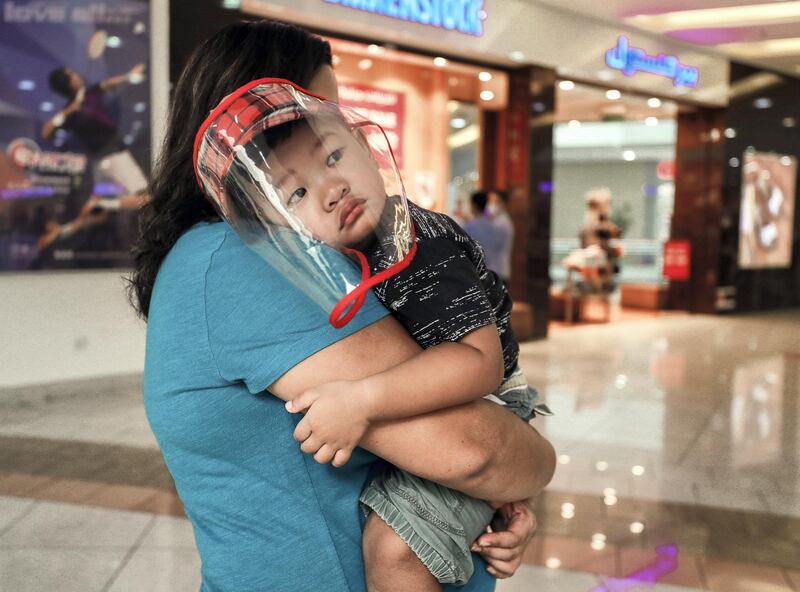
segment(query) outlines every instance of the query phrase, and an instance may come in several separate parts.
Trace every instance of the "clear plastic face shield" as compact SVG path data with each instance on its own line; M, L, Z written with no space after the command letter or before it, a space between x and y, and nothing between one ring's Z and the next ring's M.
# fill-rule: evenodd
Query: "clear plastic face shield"
M247 84L224 99L201 126L195 144L194 163L198 181L222 217L233 227L245 243L324 309L334 327L344 326L356 313L370 288L406 267L413 257L415 242L404 189L388 140L381 127L352 110L316 96L284 80L264 79Z

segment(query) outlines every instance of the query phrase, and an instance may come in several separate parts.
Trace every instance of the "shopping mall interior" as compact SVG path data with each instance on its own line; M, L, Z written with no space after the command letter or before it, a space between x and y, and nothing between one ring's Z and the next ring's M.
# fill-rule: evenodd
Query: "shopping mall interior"
M207 215L157 199L162 146L181 147L168 134L184 121L167 118L187 62L184 83L203 101L204 71L189 61L201 45L223 27L245 21L282 21L308 30L329 44L339 107L365 121L386 141L373 161L401 183L397 194L464 227L486 257L477 263L502 278L514 306L503 313L498 306L501 338L518 340L522 375L553 415L537 415L530 423L555 451L555 471L547 487L528 503L537 529L527 545L515 548L512 572L493 583L461 588L485 592L800 592L800 216L796 204L800 158L800 1L706 0L442 0L442 2L364 2L359 0L38 0L6 3L0 16L0 591L43 592L366 591L357 496L346 510L351 524L339 534L342 501L348 499L341 470L301 453L280 405L285 379L329 346L332 351L372 312L356 296L370 278L346 280L341 302L354 302L351 328L334 329L337 320L323 293L332 272L299 282L213 193L202 164L187 176ZM129 288L143 236L175 245L154 221L170 213L227 228L205 267L165 263L168 271L199 287L200 317L183 299L168 315L151 308L149 323L135 312ZM220 326L245 314L251 332L242 344L219 347L208 280L231 239L298 291L294 300L233 292L241 279L229 270ZM257 534L269 529L241 528L239 502L227 475L246 473L257 482L251 492L310 500L319 507L309 530L275 527L266 543ZM273 408L281 439L214 422L234 405L221 394L245 396L251 417ZM274 557L264 557L261 585L229 566L243 564L229 541L249 541L292 559L279 566ZM323 323L307 333L274 336L293 322L301 301L321 304ZM272 465L287 449L308 474L308 490L294 485L292 470L270 469L268 480L252 467ZM181 343L174 334L191 329L207 347L210 357L181 366L197 339ZM507 248L493 259L490 245L471 230L507 232ZM235 355L258 367L226 371L220 356ZM183 449L170 444L183 425L198 432ZM158 418L153 402L161 391L175 417ZM258 445L226 457L233 436ZM390 355L378 340L358 353L376 358ZM235 86L208 117L232 108ZM412 230L395 220L393 244ZM514 337L505 336L500 313L509 315ZM180 472L185 458L198 458L192 473ZM284 356L293 362L260 380ZM194 162L206 158L198 136ZM336 492L329 509L322 486Z

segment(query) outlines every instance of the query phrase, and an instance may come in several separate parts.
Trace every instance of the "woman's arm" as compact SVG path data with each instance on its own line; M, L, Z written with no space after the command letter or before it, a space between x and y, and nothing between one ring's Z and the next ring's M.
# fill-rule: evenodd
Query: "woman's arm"
M404 470L482 499L489 499L500 502L526 499L539 493L552 477L555 465L555 456L552 446L527 424L494 403L482 400L412 418L379 422L370 426L361 442L362 446ZM297 365L270 386L270 392L287 401L317 385L338 380L355 380L376 374L405 362L419 353L420 348L394 318L388 317L324 349ZM404 394L404 385L398 385L398 394Z

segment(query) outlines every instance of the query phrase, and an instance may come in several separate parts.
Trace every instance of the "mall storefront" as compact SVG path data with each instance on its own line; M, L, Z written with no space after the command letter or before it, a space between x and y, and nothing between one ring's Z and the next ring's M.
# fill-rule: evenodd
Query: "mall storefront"
M468 214L468 196L473 189L507 188L515 233L510 290L520 309L520 332L526 337L545 337L551 315L564 315L550 300L564 287L565 269L561 262L576 245L586 192L595 187L609 187L616 196L616 221L626 224L619 283L644 287L638 305L708 312L715 310L716 285L694 281L704 273L695 253L709 253L704 237L686 236L693 223L682 214L704 200L714 201L722 186L714 167L720 164L724 143L722 116L727 97L729 64L726 60L654 37L629 32L537 5L508 2L465 3L449 20L419 13L365 9L371 3L321 0L224 2L198 19L187 0L171 2L171 77L173 81L193 46L224 24L245 18L273 18L304 25L331 41L342 101L366 111L389 131L410 196L419 204L463 220ZM670 237L693 240L688 278L667 282L662 275L664 246ZM672 72L647 72L647 66L627 56L636 54L677 56Z

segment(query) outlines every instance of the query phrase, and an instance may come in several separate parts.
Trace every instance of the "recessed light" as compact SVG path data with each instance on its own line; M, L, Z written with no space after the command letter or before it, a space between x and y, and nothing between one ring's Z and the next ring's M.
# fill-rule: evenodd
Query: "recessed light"
M631 533L636 534L641 534L644 530L644 525L642 522L636 521L631 523L629 528Z
M363 70L367 70L371 68L373 64L372 60L367 58L363 58L365 59L361 59L358 63L358 68Z
M729 127L724 130L724 134L726 138L731 139L736 138L737 134L736 130L733 128Z
M513 51L509 53L509 58L514 61L519 62L523 61L525 58L524 54L520 51Z
M652 97L647 100L647 105L651 108L657 108L661 107L662 103L663 102L659 99L655 97Z
M568 127L573 129L580 128L582 123L578 120L573 119L568 122Z
M450 120L451 127L455 129L461 129L465 127L466 127L467 123L465 119L460 117L458 118L454 118Z
M652 127L657 126L659 122L658 118L653 116L650 116L645 118L645 124Z
M447 65L448 64L448 60L442 57L435 57L433 61L434 65L438 67L443 67Z
M25 91L31 91L36 89L36 83L32 80L21 80L18 82L17 89Z
M634 151L630 150L624 150L622 156L623 160L628 161L628 162L633 161L636 159L636 155Z
M380 54L383 50L381 47L375 44L369 44L367 48L368 52L375 55Z
M783 119L782 123L784 127L791 128L795 127L796 123L796 119L793 117L787 117Z
M492 75L489 71L483 71L479 73L478 77L480 81L487 82L492 80Z
M772 107L773 102L770 98L766 97L759 97L753 101L753 106L758 109L768 109Z
M568 80L562 80L564 81L560 81L558 85L560 90L565 91L569 91L574 89L575 85L576 84L572 81Z
M490 101L494 99L495 95L493 91L489 90L484 90L480 92L480 98L485 101Z
M617 100L621 98L621 93L619 90L613 89L609 89L611 90L606 91L606 98L610 100Z

